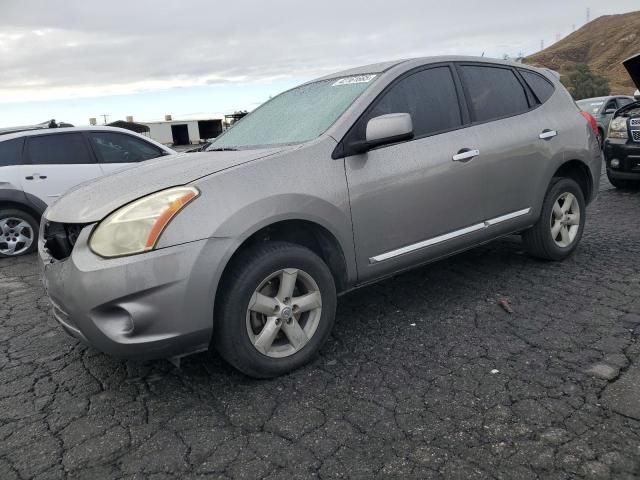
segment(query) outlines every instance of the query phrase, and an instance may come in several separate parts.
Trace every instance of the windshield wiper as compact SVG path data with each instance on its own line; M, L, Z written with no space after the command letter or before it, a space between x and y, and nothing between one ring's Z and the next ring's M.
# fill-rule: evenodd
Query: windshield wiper
M206 151L236 151L239 149L227 147L221 147L223 148L217 148L209 149Z

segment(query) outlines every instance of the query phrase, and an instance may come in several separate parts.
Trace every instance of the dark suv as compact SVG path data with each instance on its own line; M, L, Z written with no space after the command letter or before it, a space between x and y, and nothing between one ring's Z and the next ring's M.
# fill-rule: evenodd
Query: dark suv
M635 101L623 107L616 111L609 125L608 137L605 142L604 149L608 179L615 187L620 188L640 187L640 99L638 95ZM640 54L623 61L623 63L637 87L640 88Z
M605 97L588 98L576 102L579 108L583 111L587 112L593 116L597 123L599 138L602 146L606 137L611 119L617 110L629 104L634 102L634 98L629 96L609 96Z

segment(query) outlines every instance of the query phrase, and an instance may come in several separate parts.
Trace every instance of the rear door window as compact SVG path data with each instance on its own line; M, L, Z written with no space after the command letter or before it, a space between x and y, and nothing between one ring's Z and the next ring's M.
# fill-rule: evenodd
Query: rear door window
M8 166L17 165L21 163L21 157L23 141L23 138L11 139L13 140L0 141L0 167L4 166Z
M519 69L520 72L526 82L534 93L540 104L544 103L551 97L555 90L555 88L552 83L541 75L531 71L523 69Z
M445 66L422 70L405 77L398 81L376 101L360 122L358 128L358 136L364 139L367 121L378 116L393 113L409 113L412 117L415 137L427 136L453 129L462 126L462 121L458 97L451 69Z
M460 65L460 76L463 83L469 104L476 122L483 122L520 114L528 111L530 107L524 87L512 69L496 66L472 65Z
M90 132L88 135L101 163L133 163L156 158L162 154L162 150L154 145L143 140L130 135L112 132Z
M27 144L28 158L30 163L36 165L77 164L91 164L95 163L94 158L90 152L87 144L81 133L67 133L63 134L39 135L30 137Z

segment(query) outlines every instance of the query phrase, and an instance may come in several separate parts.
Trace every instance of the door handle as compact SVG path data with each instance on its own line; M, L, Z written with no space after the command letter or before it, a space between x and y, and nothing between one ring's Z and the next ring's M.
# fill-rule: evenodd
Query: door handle
M558 132L554 130L546 129L539 134L539 138L544 140L548 140L558 135Z
M480 151L476 149L471 149L465 148L460 150L457 154L453 155L452 160L455 161L459 161L464 162L469 161L476 157L476 156L480 155Z

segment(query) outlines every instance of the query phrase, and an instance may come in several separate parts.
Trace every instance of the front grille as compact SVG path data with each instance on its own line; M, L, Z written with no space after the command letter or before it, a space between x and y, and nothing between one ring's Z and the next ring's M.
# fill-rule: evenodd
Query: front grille
M87 225L83 224L67 224L47 221L44 226L43 233L44 247L48 254L56 260L63 260L69 257L81 231Z
M630 120L630 125L631 127L635 127L640 126L640 118L633 118L631 119Z
M640 142L640 130L632 130L631 132L633 141L636 142Z

